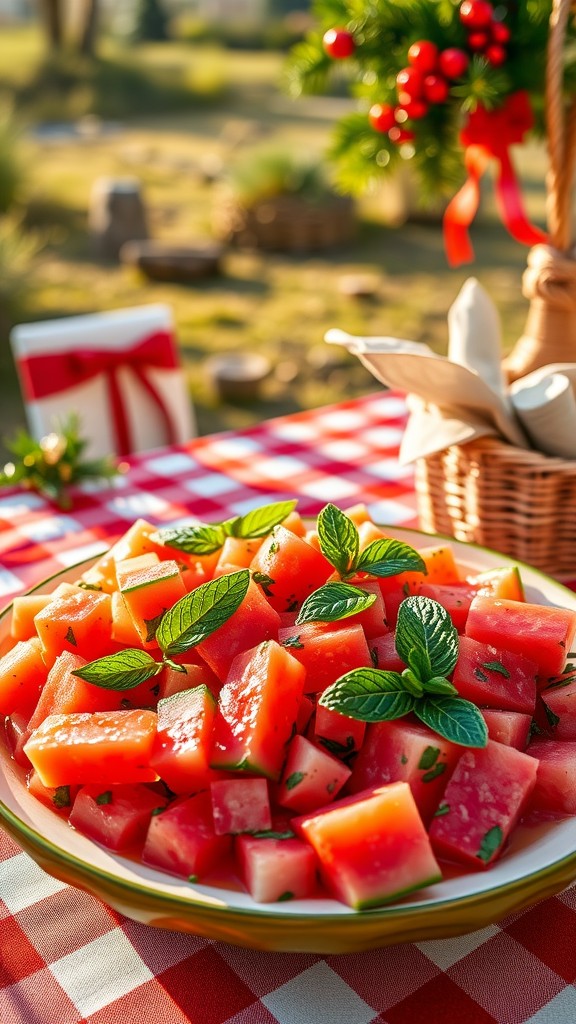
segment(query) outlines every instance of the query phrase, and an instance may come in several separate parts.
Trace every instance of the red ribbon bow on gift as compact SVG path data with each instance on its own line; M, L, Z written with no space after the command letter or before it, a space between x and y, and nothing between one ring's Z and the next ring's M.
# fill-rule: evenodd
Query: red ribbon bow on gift
M121 349L75 350L33 355L24 358L18 363L26 400L38 400L72 388L102 374L106 377L118 455L128 455L133 449L126 410L117 375L119 368L129 368L155 404L165 424L168 444L176 443L176 431L172 416L161 395L146 372L148 368L175 369L178 364L172 336L168 331L157 331L128 348Z
M529 223L523 209L519 186L509 152L509 146L522 142L525 135L533 126L533 115L528 95L525 91L517 91L509 96L500 108L490 111L480 105L470 116L460 135L461 142L465 147L464 163L468 174L467 180L448 205L444 215L444 239L448 262L453 266L473 261L474 255L467 230L473 220L478 208L480 197L480 180L493 157L499 163L496 184L496 196L503 222L511 236L527 246L549 241L546 234Z

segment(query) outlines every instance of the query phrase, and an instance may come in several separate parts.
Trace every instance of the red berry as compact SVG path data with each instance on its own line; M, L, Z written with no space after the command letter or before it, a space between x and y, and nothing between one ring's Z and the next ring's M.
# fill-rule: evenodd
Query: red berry
M390 139L393 143L400 144L407 142L412 141L415 137L413 132L407 129L396 126L389 130L388 135Z
M396 77L398 92L406 93L412 98L421 98L423 89L423 76L421 72L414 67L409 67L401 70Z
M408 117L408 118L416 120L425 117L428 112L429 104L425 100L417 98L412 98L407 102L402 104L402 106Z
M480 31L476 32L472 32L468 37L468 44L471 49L478 52L483 52L490 43L490 38L487 32Z
M505 62L507 54L503 46L496 44L490 44L485 51L485 58L494 66L500 66Z
M449 86L447 81L444 77L433 74L425 76L424 83L424 94L427 101L436 104L443 103L447 100L449 92Z
M388 132L396 124L394 108L388 104L381 104L377 103L370 108L369 115L369 120L371 125L376 131L384 133Z
M439 69L447 78L452 80L457 79L463 76L468 68L469 64L469 58L466 52L457 48L448 48L440 53L439 60Z
M493 20L493 5L486 0L464 0L460 7L460 21L468 28L473 29L486 28L490 26Z
M501 45L505 45L509 42L511 34L510 29L502 22L495 21L491 27L491 37L493 42Z
M432 42L428 40L421 40L412 44L408 51L408 63L424 74L430 73L436 69L438 56L438 47Z
M333 28L326 31L323 37L323 48L328 55L335 59L343 59L352 55L356 49L355 44L352 34L341 28Z

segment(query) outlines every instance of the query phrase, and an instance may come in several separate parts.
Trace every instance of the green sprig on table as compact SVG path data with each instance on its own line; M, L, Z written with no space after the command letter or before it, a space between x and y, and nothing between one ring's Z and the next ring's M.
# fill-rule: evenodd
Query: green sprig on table
M123 465L111 456L90 460L82 458L88 442L80 436L77 416L70 416L59 428L38 440L22 429L18 431L14 438L4 442L14 459L5 464L0 474L0 486L20 486L39 492L63 509L72 508L72 499L69 492L70 486L89 479L109 480L123 472Z

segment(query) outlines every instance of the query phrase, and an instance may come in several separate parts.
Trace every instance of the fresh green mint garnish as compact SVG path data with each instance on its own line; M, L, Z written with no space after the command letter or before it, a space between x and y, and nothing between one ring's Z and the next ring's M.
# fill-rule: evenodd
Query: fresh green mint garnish
M449 741L465 746L481 748L486 746L488 739L487 727L481 712L474 704L458 696L454 686L446 677L452 672L458 657L458 635L447 612L438 602L426 597L412 596L400 604L396 632L396 647L398 654L408 666L402 673L372 668L355 669L340 677L323 692L319 699L321 705L361 721L374 722L397 719L412 712L427 726Z
M389 538L381 538L370 543L363 551L359 551L359 536L357 528L353 521L335 505L329 503L320 512L317 519L318 537L322 553L343 579L351 578L358 573L365 573L373 576L386 577L396 575L401 572L411 570L426 572L426 567L423 559L412 547L400 541Z
M447 803L441 803L433 816L434 818L444 816L450 812L450 805Z
M273 578L266 574L255 570L252 574L253 581L260 585L266 596L273 596L273 592L270 588L276 583Z
M70 787L67 785L56 787L52 797L52 801L55 807L59 808L63 808L71 806L71 798Z
M300 649L304 649L304 644L300 641L300 637L297 635L293 636L286 637L282 642L282 646L289 648Z
M245 598L250 580L250 574L247 568L221 576L202 584L183 597L165 613L156 634L156 639L164 655L170 658L183 653L200 643L230 618Z
M486 832L482 840L479 850L475 856L487 863L501 846L503 841L503 832L500 826L494 826Z
M296 507L296 500L271 503L250 511L245 516L237 516L224 521L210 524L202 523L179 527L162 529L154 532L152 536L153 541L189 554L201 556L212 554L221 549L228 536L250 539L265 537L277 525L283 521Z
M160 673L163 668L162 662L157 661L146 651L135 649L126 649L112 655L108 655L89 663L80 669L74 670L73 674L88 682L106 689L121 690L131 689Z
M432 781L444 773L447 767L446 762L438 762L435 766L428 771L423 774L422 779L423 783L428 783Z
M440 751L439 747L427 746L424 750L421 756L418 764L418 768L424 770L432 768L436 764Z
M292 830L276 831L271 829L269 830L259 830L248 833L254 838L285 840L295 838L295 834Z
M286 778L285 784L287 789L291 790L301 783L305 777L305 773L299 772L301 771L296 771Z
M376 596L348 583L342 582L329 582L310 594L303 603L296 620L296 626L311 621L322 621L329 622L338 621L366 610L375 602Z
M510 672L506 668L501 661L492 661L483 663L483 668L493 672L499 673L507 679L511 678L510 677Z
M87 681L107 689L120 690L130 689L159 674L166 665L184 673L186 668L173 661L174 657L187 651L201 642L229 619L243 601L250 581L250 574L247 568L219 577L202 584L179 600L174 606L164 613L156 632L156 638L163 656L162 661L157 661L146 651L128 648L90 663L72 673Z
M162 612L150 619L143 619L146 626L146 635L145 642L150 642L155 639L156 633L165 612L165 608Z
M290 891L286 891L278 897L278 902L283 902L291 900L294 898L294 893Z
M72 627L69 627L66 633L65 638L66 642L67 642L74 646L77 646L77 641Z
M109 805L112 801L112 791L108 790L101 793L95 797L96 804L101 805Z

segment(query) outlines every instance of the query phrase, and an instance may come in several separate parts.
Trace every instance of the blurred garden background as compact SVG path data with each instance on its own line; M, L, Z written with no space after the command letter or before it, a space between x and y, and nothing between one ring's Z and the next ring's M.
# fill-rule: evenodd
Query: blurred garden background
M171 306L201 433L247 425L254 420L336 401L380 387L352 356L323 342L325 330L336 326L354 334L385 334L425 341L441 352L447 341L446 313L465 279L472 273L488 288L501 313L505 349L521 334L527 310L520 288L527 251L507 235L497 216L489 183L485 184L481 209L472 231L477 260L470 266L450 270L443 251L440 208L420 208L408 167L355 201L355 227L347 237L317 250L298 240L282 251L259 248L256 237L233 238L225 230L231 195L268 198L283 187L319 203L331 172L325 154L335 121L354 106L341 73L327 95L291 97L286 63L290 48L310 28L311 16L305 0L11 0L0 0L0 440L25 423L8 337L14 323L164 301ZM218 271L196 280L151 281L132 263L96 253L88 222L94 183L103 178L137 181L146 210L150 239L176 246L223 246ZM221 397L210 372L212 356L239 352L265 355L271 368L256 397L247 402ZM533 143L516 153L528 215L543 224L545 156ZM296 168L304 156L310 165L305 172Z

